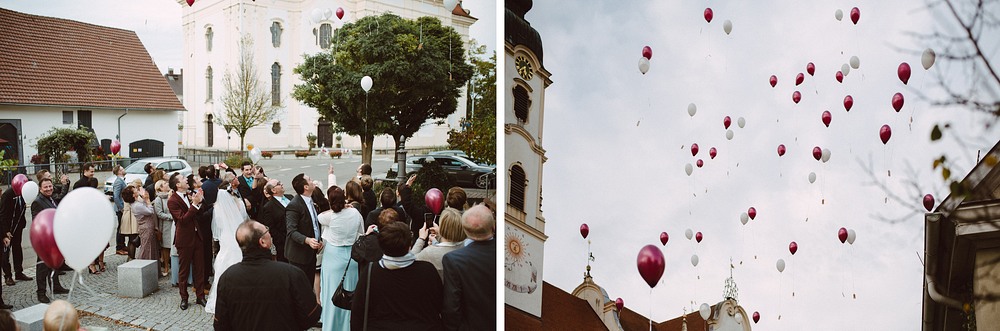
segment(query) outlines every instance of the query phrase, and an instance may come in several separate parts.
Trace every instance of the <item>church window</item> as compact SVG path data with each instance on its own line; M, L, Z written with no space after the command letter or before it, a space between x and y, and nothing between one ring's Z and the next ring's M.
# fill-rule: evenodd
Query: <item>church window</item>
M208 52L212 52L213 38L214 34L211 26L206 29L205 37L206 43L206 49Z
M274 48L280 47L281 41L281 35L283 30L279 22L273 22L270 29L271 33L272 44Z
M530 101L527 89L519 85L514 87L513 91L514 105L514 114L518 121L518 124L525 124L528 119L528 115L531 101Z
M281 102L280 82L281 72L281 67L276 61L271 67L271 79L272 89L271 93L272 101L272 106L279 106Z
M319 37L319 43L322 49L327 49L331 46L332 31L332 27L329 23L325 23L320 26Z
M526 178L524 170L518 165L512 165L510 172L509 204L517 210L524 211L525 199Z

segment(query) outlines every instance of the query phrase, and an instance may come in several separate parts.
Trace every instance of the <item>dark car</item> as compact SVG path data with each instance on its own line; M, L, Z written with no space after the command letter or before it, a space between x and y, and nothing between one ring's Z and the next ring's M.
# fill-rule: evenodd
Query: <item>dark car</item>
M406 159L406 169L407 173L411 173L415 172L428 162L434 162L438 164L449 174L456 180L456 186L472 188L496 188L496 183L495 166L483 166L463 157L451 155L418 155L409 157Z

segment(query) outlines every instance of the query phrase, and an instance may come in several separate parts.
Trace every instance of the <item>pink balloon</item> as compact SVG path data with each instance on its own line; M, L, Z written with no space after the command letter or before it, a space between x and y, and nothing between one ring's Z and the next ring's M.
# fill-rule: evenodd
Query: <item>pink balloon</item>
M813 150L812 153L815 159L818 161L821 159L822 155L822 150L820 147L816 146Z
M750 207L747 213L750 219L753 220L757 214L755 207Z
M926 194L923 198L923 204L925 208L928 212L932 211L935 201L934 197L930 194Z
M879 132L879 136L883 144L888 144L887 143L891 137L891 128L886 124L881 127Z
M345 13L343 9L344 8L338 7L336 11L336 17L337 15L338 19L342 19Z
M623 299L619 297L619 298L616 299L615 303L617 310L618 311L622 311L624 304Z
M665 245L668 241L669 239L669 235L665 232L661 232L660 236L659 237L662 245Z
M792 255L794 255L797 251L798 247L796 242L792 241L789 245L789 250Z
M777 148L777 153L779 157L784 155L786 152L786 148L783 144L779 144Z
M16 196L21 196L21 190L23 185L28 182L28 179L26 175L22 174L18 174L13 178L11 182L11 186Z
M589 226L585 223L580 226L580 232L583 238L586 239L589 234Z
M650 287L654 288L663 274L665 266L664 256L660 250L653 245L645 245L639 252L637 259L637 267L640 274Z
M822 121L825 126L828 127L829 127L830 124L832 119L832 114L828 111L824 111L821 116Z
M792 95L792 98L793 102L797 104L801 99L801 93L798 91L794 91Z
M795 84L797 86L804 82L804 77L803 73L799 73L796 75Z
M906 62L902 62L898 67L897 72L899 79L905 84L903 85L907 84L911 74L910 66Z
M704 16L705 20L709 23L711 22L714 16L713 10L710 8L706 8L704 11Z
M117 140L113 140L111 143L110 147L112 154L118 154L120 150L121 146L120 142Z
M730 116L725 116L723 120L724 128L727 129L731 126L731 120Z
M843 228L840 228L838 232L838 236L839 240L843 243L845 243L848 237L848 233L847 229L842 227Z
M842 71L837 71L835 75L836 80L841 83L843 82L843 78L844 78Z
M702 233L700 231L696 233L695 236L696 241L699 243L702 241L703 237Z
M769 82L772 87L775 87L777 83L777 77L775 75L771 75L773 76L770 76Z
M30 241L38 257L50 268L57 269L63 265L64 258L56 244L53 228L53 224L56 208L49 208L38 213L33 219L30 230Z
M859 8L855 7L851 9L850 16L850 17L852 21L855 25L858 23L860 16L860 12Z
M897 92L893 96L891 100L892 105L896 112L900 111L904 104L904 98L902 94Z
M717 153L717 151L715 147L711 147L709 151L710 158L713 159L716 157Z
M815 67L814 63L810 62L806 65L806 68L807 72L810 76L814 76L815 71Z
M702 159L698 159L697 161L696 159L696 166L699 168L703 167L704 163Z
M644 46L642 50L642 56L644 57L648 60L650 60L652 55L652 51L650 46Z
M758 323L759 319L760 319L760 315L759 313L755 311L752 315L752 320L753 318L754 323Z
M853 106L854 101L852 96L851 95L847 95L844 99L843 104L844 104L845 110L849 112Z
M425 194L425 202L426 206L430 209L433 214L438 215L440 214L444 207L444 199L443 194L438 188L432 188L427 190Z
M693 157L697 155L699 151L699 147L697 143L693 143L690 148Z

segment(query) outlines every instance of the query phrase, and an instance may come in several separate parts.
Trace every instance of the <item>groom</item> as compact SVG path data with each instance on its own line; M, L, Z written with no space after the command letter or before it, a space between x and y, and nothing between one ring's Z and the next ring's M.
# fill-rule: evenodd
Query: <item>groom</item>
M170 177L168 185L174 192L168 200L168 210L175 221L176 231L174 241L179 257L178 288L180 292L181 301L180 308L185 311L188 307L187 281L191 270L193 261L194 285L196 297L196 304L205 305L205 296L204 257L202 240L210 239L210 234L198 231L197 222L197 216L203 200L203 190L193 194L188 193L189 185L186 179L176 172Z
M309 177L301 173L293 177L292 184L293 188L298 195L289 202L285 211L285 221L287 229L287 240L285 244L285 255L289 262L304 271L308 280L313 281L316 270L316 254L322 247L322 242L318 240L319 226L316 209L311 197L315 187Z

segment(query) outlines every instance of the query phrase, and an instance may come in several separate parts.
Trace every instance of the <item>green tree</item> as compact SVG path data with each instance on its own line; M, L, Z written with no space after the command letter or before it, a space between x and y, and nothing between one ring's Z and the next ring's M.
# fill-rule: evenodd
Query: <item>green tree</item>
M293 97L307 105L316 108L321 116L334 122L333 130L362 137L362 162L371 163L373 138L381 133L393 136L395 145L402 138L410 138L430 119L442 120L455 111L461 89L472 75L472 66L466 63L461 37L453 28L443 26L437 18L425 17L410 21L388 13L378 16L367 16L336 30L332 51L306 57L302 64L293 70L305 82L294 87ZM361 87L360 81L365 75L373 78L373 86L367 94Z
M227 69L224 79L224 92L222 99L224 110L223 116L218 117L218 124L225 126L231 126L240 138L240 150L243 150L247 131L252 128L272 121L277 117L281 106L280 102L276 103L271 94L271 90L260 79L258 68L254 62L253 41L248 37L244 37L240 42L240 58L235 72Z
M468 91L468 109L470 109L471 117L461 119L461 128L449 130L448 142L451 149L457 149L465 151L472 158L494 164L496 163L496 52L488 60L482 57L485 53L485 46L478 46L473 49L473 54L470 58L475 69L475 74L470 81Z
M75 150L81 162L91 161L89 148L96 140L96 135L92 132L83 127L75 128L56 127L50 130L37 140L36 147L39 154L44 156L46 160L62 160L62 156L70 150Z

